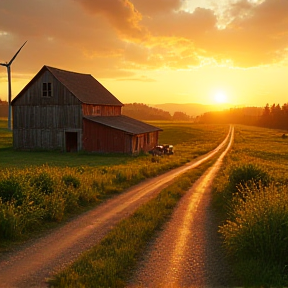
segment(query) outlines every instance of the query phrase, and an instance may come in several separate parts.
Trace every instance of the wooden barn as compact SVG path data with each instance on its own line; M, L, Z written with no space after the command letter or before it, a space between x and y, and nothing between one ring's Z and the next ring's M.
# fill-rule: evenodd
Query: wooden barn
M158 136L161 129L121 114L122 103L94 78L90 75L61 70L47 66L43 67L18 95L12 100L13 118L13 145L15 149L33 150L38 149L68 151L66 152L81 151L112 153L111 152L136 154L141 151L146 152L158 144Z

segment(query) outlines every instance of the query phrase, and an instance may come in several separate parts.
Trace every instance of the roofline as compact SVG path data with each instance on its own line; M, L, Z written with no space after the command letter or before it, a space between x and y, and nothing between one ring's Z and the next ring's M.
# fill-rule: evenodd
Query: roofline
M94 105L98 105L94 103L84 102L79 99L76 95L72 93L64 83L62 83L60 79L56 76L55 75L51 69L59 70L65 72L77 74L82 75L90 76L94 79L111 94L122 104L104 104L102 105L108 106L118 106L122 107L124 106L111 92L107 90L107 88L102 85L96 78L94 78L92 74L82 73L71 71L60 69L58 68L45 65L44 65L50 72L53 76L56 79L68 90L82 103L85 104ZM40 69L39 73L41 71ZM103 106L101 105L99 105L99 106Z
M47 70L51 73L53 77L59 81L63 86L71 92L73 96L77 98L81 103L90 105L107 106L115 106L122 107L125 105L117 99L121 104L103 104L101 105L93 103L85 102L81 101L78 97L69 90L66 85L61 82L54 74L51 70L51 69L55 69L66 72L72 73L89 76L93 77L96 81L106 89L101 83L90 74L82 73L71 71L65 70L50 66L44 65L36 74L26 85L14 98L11 102L11 105L18 99L23 92L27 90L29 85L42 73L42 70Z
M26 92L26 90L30 84L31 83L36 79L42 70L45 70L43 69L47 66L44 65L36 74L24 87L14 98L11 102L11 104L12 106L14 101L15 102L20 96L25 90Z
M124 130L122 129L117 128L110 125L105 124L101 123L100 123L93 121L93 119L88 118L85 116L83 116L83 119L90 121L94 123L98 123L97 124L112 128L118 130L122 131L129 135L140 135L138 134L132 133ZM141 134L143 134L142 132Z
M105 124L97 122L96 122L92 119L88 117L90 116L83 116L83 119L85 119L98 124L101 125L112 128L118 130L122 131L129 135L139 135L147 133L156 132L163 131L163 129L153 126L153 127L158 128L154 130L156 131L151 131L149 132L149 131L141 133L134 133L126 131L122 129L117 128L110 125ZM131 117L129 117L124 115L120 115L118 116L123 116L129 118ZM112 116L106 116L109 117L114 117ZM136 119L132 118L130 118L134 120ZM117 117L116 115L115 117ZM138 119L137 121L139 121Z

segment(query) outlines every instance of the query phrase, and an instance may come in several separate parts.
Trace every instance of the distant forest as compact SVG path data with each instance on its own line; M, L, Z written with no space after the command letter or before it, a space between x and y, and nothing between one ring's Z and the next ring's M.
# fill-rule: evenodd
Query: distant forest
M156 109L158 108L151 107L145 104L133 103L128 103L130 104L125 104L123 108L122 109L122 114L138 120L163 120L192 121L194 118L182 112L176 112L172 115L168 112L161 109Z
M268 128L281 129L288 130L288 102L282 106L274 104L270 106L268 104L263 108L255 107L233 108L228 110L207 112L200 116L196 117L195 122L200 123L227 124L231 123L236 124L250 125L264 127Z
M180 111L175 113L172 116L169 112L149 106L145 104L137 103L133 103L129 104L125 104L122 110L122 114L138 120L145 120L190 121L206 124L239 124L264 127L268 128L288 130L288 103L286 103L282 106L274 104L272 105L267 104L264 108L258 107L231 108L223 111L215 111L207 112L195 118ZM8 117L7 101L2 101L0 98L0 117Z

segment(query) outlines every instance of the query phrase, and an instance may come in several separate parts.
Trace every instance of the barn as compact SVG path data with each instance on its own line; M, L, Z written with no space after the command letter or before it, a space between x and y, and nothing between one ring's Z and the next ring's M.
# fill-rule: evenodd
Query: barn
M67 71L47 66L44 66L12 101L13 121L13 148L23 150L57 150L69 152L80 151L111 153L123 153L136 154L142 151L147 152L157 145L160 128L148 124L121 114L122 103L91 75Z

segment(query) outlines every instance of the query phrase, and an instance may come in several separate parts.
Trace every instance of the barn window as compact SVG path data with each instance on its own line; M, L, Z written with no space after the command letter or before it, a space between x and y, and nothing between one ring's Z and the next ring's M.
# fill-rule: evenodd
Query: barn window
M44 82L42 86L42 96L45 97L52 97L52 83L50 82Z

